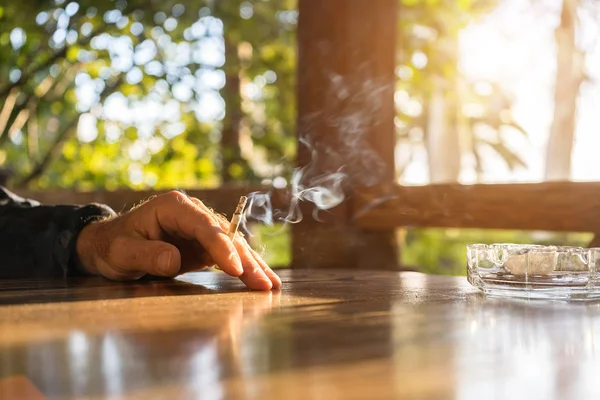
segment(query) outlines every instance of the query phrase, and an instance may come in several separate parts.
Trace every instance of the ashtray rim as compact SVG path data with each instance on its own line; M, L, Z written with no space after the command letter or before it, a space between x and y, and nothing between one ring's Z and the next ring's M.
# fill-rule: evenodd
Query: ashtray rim
M473 249L478 250L482 249L493 250L522 250L525 252L549 252L551 251L559 253L586 252L594 251L596 252L600 252L600 247L588 247L574 246L552 245L527 244L505 243L493 243L489 244L479 243L472 243L467 245L466 246L467 250Z
M471 285L489 295L495 296L546 299L600 299L600 247L590 247L551 245L506 243L473 243L467 245L467 278ZM575 261L580 267L572 270L575 258L581 261ZM489 266L482 267L480 263L485 260ZM532 266L536 267L536 273L529 270ZM523 262L527 264L523 270Z

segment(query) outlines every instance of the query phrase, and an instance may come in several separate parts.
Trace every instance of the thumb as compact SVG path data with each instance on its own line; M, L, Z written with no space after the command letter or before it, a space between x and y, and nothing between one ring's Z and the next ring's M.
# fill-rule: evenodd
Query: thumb
M112 250L113 259L111 264L120 270L135 272L141 272L157 276L176 276L180 270L181 262L181 256L179 250L174 246L168 243L161 241L140 239L136 238L127 238L126 240L120 241L118 246Z

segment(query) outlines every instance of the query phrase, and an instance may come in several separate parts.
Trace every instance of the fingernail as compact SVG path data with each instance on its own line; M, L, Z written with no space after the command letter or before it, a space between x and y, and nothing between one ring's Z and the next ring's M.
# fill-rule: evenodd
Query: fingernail
M172 255L171 253L172 252L167 250L159 254L157 261L157 269L165 274L168 274L170 271L170 263Z
M272 285L274 289L278 289L281 288L282 283L280 279L279 278L272 280Z
M260 279L261 282L263 282L264 287L268 290L272 289L274 285L273 286L273 282L267 279Z

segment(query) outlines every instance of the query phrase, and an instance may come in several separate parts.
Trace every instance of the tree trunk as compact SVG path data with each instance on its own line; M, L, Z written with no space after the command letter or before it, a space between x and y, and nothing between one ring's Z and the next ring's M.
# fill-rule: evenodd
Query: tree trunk
M427 121L426 144L428 159L429 173L430 183L450 183L458 181L461 168L461 159L460 142L458 125L450 123L449 113L452 109L451 105L444 93L443 84L440 79L435 79L433 92L428 101Z
M575 31L577 19L577 9L579 0L563 0L560 24L555 31L555 37L557 48L557 66L554 102L554 118L550 130L549 140L547 146L545 173L545 181L560 181L569 180L571 176L571 161L576 123L577 100L581 83L583 79L583 55L577 48L575 42Z
M238 50L241 40L242 34L240 26L239 4L235 2L217 1L209 0L214 18L220 19L224 25L223 30L225 61L224 70L226 79L224 87L220 92L225 104L225 115L223 119L220 144L221 166L221 184L226 184L236 181L244 181L248 179L249 168L247 162L242 158L240 147L240 132L244 115L242 109L241 76L243 66Z
M241 107L241 88L240 71L241 65L238 53L238 43L233 42L225 29L224 35L226 62L225 66L226 74L226 82L221 94L225 102L226 115L223 121L223 126L221 140L221 147L222 167L221 172L222 184L226 184L240 178L244 178L247 170L245 167L242 176L235 176L235 166L244 167L245 163L241 156L240 145L240 131L243 114Z
M399 4L398 0L383 0L372 2L361 0L299 0L298 36L298 122L297 127L298 143L297 166L310 169L309 176L326 176L341 170L349 176L342 186L345 195L359 197L365 185L374 184L382 194L395 184L395 170L394 151L395 146L394 105L396 36ZM394 229L372 231L360 229L351 218L355 212L351 202L346 199L340 205L320 215L324 219L322 223L312 220L309 213L315 210L305 201L302 210L307 217L299 223L292 225L292 268L327 268L398 269L398 253L396 233ZM363 153L358 157L354 152L362 148ZM305 185L313 185L310 178ZM375 184L366 177L376 179Z

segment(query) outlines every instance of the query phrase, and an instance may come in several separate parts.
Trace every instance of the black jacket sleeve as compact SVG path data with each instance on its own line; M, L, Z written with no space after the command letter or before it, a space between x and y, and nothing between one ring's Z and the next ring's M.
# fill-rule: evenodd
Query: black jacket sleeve
M0 278L32 278L61 277L85 275L85 271L81 268L76 251L76 242L79 232L89 223L96 220L114 216L114 211L107 206L94 204L84 206L68 205L49 206L40 204L34 200L24 199L0 187Z

